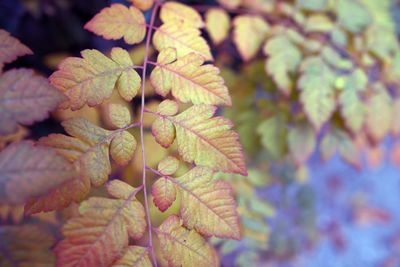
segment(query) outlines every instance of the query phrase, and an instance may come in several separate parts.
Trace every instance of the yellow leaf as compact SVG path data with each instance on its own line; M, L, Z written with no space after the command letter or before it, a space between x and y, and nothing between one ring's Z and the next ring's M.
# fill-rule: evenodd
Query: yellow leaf
M172 122L164 118L160 117L155 120L152 125L152 133L156 140L158 144L160 144L162 147L167 148L172 144L175 139L175 128Z
M93 197L82 203L79 210L81 215L70 220L64 225L62 231L65 239L58 243L55 249L57 256L57 266L82 266L90 267L94 266L105 267L110 266L114 261L118 259L123 252L128 246L129 237L136 239L140 238L143 234L146 228L145 212L142 204L135 199L136 189L127 198L119 199L113 199Z
M152 264L149 257L149 252L146 248L138 246L129 246L125 251L121 259L120 259L115 263L111 266L114 267L152 267Z
M219 69L210 64L203 65L205 60L199 55L194 53L190 53L176 60L176 50L172 48L162 50L158 58L157 66L151 74L150 79L157 93L165 97L171 90L174 97L184 103L191 102L195 104L211 104L218 105L220 104L231 105L231 100L227 88L224 84L224 80L219 74Z
M149 9L153 6L154 2L154 0L130 0L134 6L135 5L138 8L144 11L148 10Z
M232 124L230 121L222 117L212 117L216 111L215 107L207 105L196 105L173 117L167 116L158 119L172 122L175 126L178 146L178 150L183 159L188 162L193 162L198 165L207 166L214 170L232 173L238 173L243 175L247 175L242 148L238 140L239 138L238 134L231 130Z
M218 266L219 264L216 254L212 247L194 230L188 230L182 226L182 222L177 216L172 215L163 222L157 230L157 235L160 241L161 252L164 259L168 262L168 266L175 267L204 266Z
M0 154L0 182L2 189L0 192L0 203L13 204L20 204L33 197L38 197L45 194L65 182L77 176L77 172L74 166L68 162L65 158L58 154L52 149L44 147L34 146L32 142L25 141L17 143L14 143L4 149Z
M228 14L224 9L218 8L212 8L207 11L205 15L206 21L206 28L214 44L218 45L228 37L229 32L231 25L230 18Z
M122 131L124 132L119 133L112 139L110 147L110 153L112 157L118 165L124 166L128 164L132 159L137 146L137 142L133 135L131 134L127 131Z
M167 2L163 4L160 12L160 17L163 23L176 22L180 22L182 21L188 25L196 28L200 28L204 26L203 20L198 12L194 9L186 5L176 2Z
M24 69L13 69L2 74L0 78L0 135L6 135L14 133L17 129L18 123L25 125L30 125L35 122L44 119L48 117L50 111L53 111L64 99L63 95L50 85L45 78L34 75L32 70ZM0 58L1 56L1 46L0 48Z
M219 180L213 182L213 172L209 169L205 167L195 167L184 175L176 179L177 186L181 192L181 202L180 214L185 225L190 229L194 228L201 234L207 236L214 236L224 238L240 239L239 218L236 209L236 204L233 195L232 189L227 182Z
M125 43L132 44L140 43L144 39L146 32L146 24L144 16L142 12L133 6L127 7L121 4L113 4L109 7L105 8L93 18L85 25L85 29L93 32L107 39L116 40L122 38L124 38Z
M155 47L158 51L171 47L176 49L178 58L185 56L192 52L193 52L201 56L206 60L213 60L212 53L211 55L210 49L205 39L200 36L201 33L199 29L190 26L181 21L182 22L172 22L164 24L158 28L153 37L153 43Z
M234 34L233 39L236 46L243 60L247 61L251 59L256 55L265 39L269 29L268 23L264 21L262 17L258 16L248 15L240 15L235 18L233 23L234 27Z
M78 58L74 57L65 59L59 66L59 70L53 73L49 78L52 85L64 93L69 99L62 104L63 108L70 108L74 110L80 109L86 104L93 106L100 104L106 99L111 97L113 89L116 85L120 94L125 100L129 101L136 95L141 83L141 78L133 68L133 65L128 52L120 48L113 48L111 52L111 59L105 56L97 50L85 50L81 52L82 58Z
M129 108L120 104L110 104L107 111L109 118L110 123L116 128L123 128L130 124L132 120Z
M178 170L179 166L179 161L177 158L170 156L169 156L165 158L158 164L158 171L164 175L172 175Z
M163 115L170 116L176 115L178 113L179 109L179 105L177 102L170 100L167 99L160 103L157 109L157 112Z
M152 185L151 192L155 206L157 206L160 211L163 212L165 211L172 205L176 198L176 192L175 185L170 181L167 178L161 177Z

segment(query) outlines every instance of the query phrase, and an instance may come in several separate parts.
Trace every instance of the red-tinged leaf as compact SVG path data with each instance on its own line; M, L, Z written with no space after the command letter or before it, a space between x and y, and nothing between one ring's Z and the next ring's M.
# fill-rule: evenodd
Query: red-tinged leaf
M168 266L172 267L191 266L209 266L211 267L220 265L216 254L212 247L205 241L203 237L194 230L189 230L182 226L182 222L178 216L172 215L165 220L156 231L158 237L160 241L161 252L164 259L168 262Z
M126 43L131 44L140 43L144 39L146 32L146 24L144 16L140 10L133 6L127 7L121 4L113 4L109 7L104 9L85 25L85 29L89 30L107 39L115 40L123 38Z
M33 71L26 69L15 69L5 72L0 79L0 135L11 134L17 130L18 123L25 125L29 125L37 121L42 120L48 117L50 111L53 111L64 99L61 93L51 86L49 84L45 78L33 75Z
M64 93L69 99L62 104L62 108L70 108L73 110L77 110L81 108L86 104L93 106L100 104L111 96L114 88L116 87L119 93L125 100L130 101L136 94L141 84L141 78L133 68L133 64L128 52L121 48L113 48L111 52L111 59L96 50L85 50L81 52L82 58L72 57L65 59L59 66L59 70L53 73L49 78L52 85Z
M181 202L180 214L185 226L190 229L194 228L201 234L207 236L214 236L223 238L240 239L239 217L236 208L236 204L233 195L232 189L227 182L219 180L213 182L213 173L209 168L203 167L196 167L184 175L176 179L176 184L181 192Z
M238 134L232 130L232 123L228 120L222 117L212 117L216 111L215 107L207 105L196 105L175 116L164 116L165 120L172 122L175 126L178 146L178 150L183 159L188 162L193 162L197 165L206 166L216 171L221 171L231 173L235 173L247 175L247 172L241 146L238 140L239 138Z
M155 205L159 208L159 210L163 212L165 211L172 205L176 198L176 189L174 184L166 178L162 177L161 176L152 186L151 193L153 197L153 201Z
M179 110L179 105L177 102L170 100L167 99L167 100L162 101L159 105L157 109L157 112L162 115L169 116L173 116L177 114Z
M149 9L153 6L154 2L154 0L129 0L133 5L142 10L145 11Z
M162 147L167 148L174 142L175 138L175 128L172 122L168 120L165 118L160 117L155 120L152 125L152 133L156 140Z
M35 146L30 142L26 142L15 143L9 146L0 153L0 184L2 189L0 192L0 202L13 204L22 203L33 197L38 197L47 193L69 179L77 176L76 170L73 165L68 162L65 158L58 154L52 149L43 147Z
M15 60L17 57L25 55L33 54L33 52L27 47L21 43L15 38L11 36L10 35L7 31L0 29L0 73L5 63L9 63Z
M111 266L114 267L152 267L152 264L149 257L149 252L146 248L138 246L129 246L125 251L121 259L120 259L115 263Z
M133 188L126 184L127 188L131 191L129 195L121 199L113 199L93 197L82 203L79 209L81 216L72 219L67 222L62 229L65 239L58 243L55 249L57 257L57 266L78 267L108 267L120 257L125 249L128 247L129 237L136 239L140 238L143 234L146 228L145 212L142 204L134 198L138 190ZM111 192L116 191L112 189Z

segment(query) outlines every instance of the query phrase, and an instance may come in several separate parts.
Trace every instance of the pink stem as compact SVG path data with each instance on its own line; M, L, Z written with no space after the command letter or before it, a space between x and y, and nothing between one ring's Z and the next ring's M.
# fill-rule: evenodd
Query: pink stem
M143 175L142 176L142 182L144 195L145 209L147 220L148 227L149 231L148 232L149 238L148 245L153 263L157 267L157 261L153 247L152 232L151 218L149 210L147 189L146 186L146 161L145 157L144 136L144 131L143 122L145 106L145 86L147 67L149 59L148 58L149 51L152 33L154 25L156 14L159 7L161 3L157 2L154 7L152 11L150 23L146 41L145 52L145 56L143 64L142 79L141 105L140 120L140 131L142 158L142 171Z

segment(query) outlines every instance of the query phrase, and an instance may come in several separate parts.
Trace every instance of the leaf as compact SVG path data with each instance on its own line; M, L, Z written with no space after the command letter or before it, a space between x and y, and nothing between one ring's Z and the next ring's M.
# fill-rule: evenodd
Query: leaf
M25 214L31 214L43 211L49 211L66 207L73 202L81 202L89 192L91 183L96 186L100 186L108 180L108 176L111 172L111 168L108 151L113 132L101 128L82 118L73 118L62 122L65 131L72 136L60 134L52 134L39 140L40 145L56 149L58 153L62 155L73 163L79 170L79 175L76 175L74 179L63 184L51 191L48 195L33 199L25 206ZM118 139L114 143L114 147L120 147Z
M270 57L266 61L266 70L269 75L271 75L281 91L287 95L289 94L293 86L289 73L292 73L296 71L301 61L302 57L300 50L291 42L289 38L284 35L280 35L269 39L266 43L264 47L264 53Z
M176 192L175 185L170 181L167 178L161 177L153 184L151 189L151 193L153 197L153 201L156 207L162 212L166 211L172 204L175 201L176 197Z
M110 154L113 159L118 165L123 166L127 165L132 159L137 146L137 142L133 135L131 134L127 131L125 131L118 133L112 140L110 146Z
M353 33L357 33L363 30L372 22L372 18L367 9L360 1L356 0L338 0L336 5L337 9L336 11L338 17L338 21L344 28Z
M70 219L63 227L62 231L65 238L57 244L55 251L57 258L57 266L85 266L89 267L93 266L106 267L110 266L114 261L118 259L123 252L128 246L129 237L136 239L140 238L143 234L146 228L145 214L144 209L141 203L135 199L137 190L125 183L131 192L127 198L113 199L93 197L82 203L79 209L81 216ZM112 188L110 192L116 192ZM117 186L121 185L118 181Z
M120 259L115 263L111 266L114 267L152 267L152 264L149 257L149 252L146 248L138 246L129 246L125 251L121 259Z
M223 78L219 76L219 69L210 64L203 65L205 60L197 54L191 53L178 59L176 57L176 49L169 48L162 51L159 55L157 64L150 77L151 82L157 93L165 97L171 90L174 97L184 103L190 102L197 104L231 105L231 101L227 88L224 84Z
M224 9L220 8L211 8L209 9L208 9L205 15L206 23L206 28L211 39L215 45L217 45L224 41L228 36L231 25L231 23L229 15Z
M172 175L178 170L179 166L179 161L177 158L170 156L169 156L165 158L158 164L158 171L164 175Z
M345 132L338 129L333 129L332 131L327 133L322 140L320 150L321 148L321 153L324 160L327 160L331 158L337 150L343 159L357 168L361 167L360 156L359 152L356 146L350 136Z
M201 266L217 266L219 265L217 257L212 247L194 230L188 230L182 226L182 222L177 216L173 215L165 220L156 231L160 242L161 252L164 259L168 262L168 266L174 267Z
M178 59L189 54L193 52L203 57L207 61L212 61L213 59L210 49L205 39L200 36L201 33L199 29L190 26L181 21L182 22L174 22L166 23L157 29L153 37L153 43L156 49L160 51L170 47L176 49Z
M385 87L380 83L376 83L373 87L373 93L367 100L367 111L365 124L367 132L372 139L377 142L382 140L389 132L392 125L392 100Z
M178 23L182 21L186 24L196 28L200 28L204 27L204 23L199 13L194 9L186 5L177 2L171 1L172 2L167 2L162 5L160 13L160 17L163 23L171 23L178 22Z
M257 128L257 132L261 137L261 142L264 147L271 156L275 159L279 159L283 157L285 153L287 144L287 131L286 127L287 122L284 116L277 115L263 121Z
M130 124L132 120L129 108L121 104L110 104L107 111L109 118L110 121L113 126L118 129L123 128Z
M301 165L305 163L309 158L313 152L316 146L316 137L314 132L312 128L307 124L300 124L289 130L288 139L288 143L291 154L295 161L297 165Z
M140 10L133 6L127 7L121 4L113 4L109 7L105 8L87 23L84 28L107 39L115 40L123 38L127 44L133 44L140 43L144 39L146 32L146 23L144 15Z
M152 134L155 138L157 143L161 145L162 147L167 148L174 142L176 134L175 128L172 122L165 118L159 117L153 122L152 127Z
M0 81L0 135L6 135L14 133L17 129L18 123L25 125L30 125L35 122L42 120L48 117L49 112L54 110L64 99L62 95L54 88L50 86L45 78L33 75L33 71L26 69L13 69L2 74Z
M225 7L229 9L233 9L237 8L241 4L242 0L217 0L218 3Z
M130 3L131 1L133 5L142 10L145 11L149 9L153 6L154 2L154 0L130 0Z
M71 57L64 60L59 66L59 70L52 74L49 79L52 85L66 94L69 99L62 104L62 108L70 108L74 110L80 109L86 104L93 106L100 104L106 99L110 98L115 85L120 94L125 100L130 101L136 94L141 85L141 78L133 68L133 64L127 51L121 48L113 48L111 52L111 59L105 56L97 50L85 50L81 52L82 58Z
M30 49L13 37L6 31L2 29L0 29L0 45L1 43L0 50L0 73L5 63L9 63L15 60L16 60L16 58L20 56L29 55L33 54L33 53Z
M235 18L233 23L234 27L234 31L233 40L243 60L247 61L253 58L257 53L266 37L269 30L269 25L264 21L262 17L258 16L248 15L241 15L236 17Z
M328 0L297 0L298 5L302 8L307 10L316 11L322 11L326 9L328 4Z
M3 188L0 192L0 203L15 204L23 203L28 199L32 197L38 197L48 192L64 182L76 176L76 170L66 159L59 155L52 149L36 146L32 143L27 141L14 143L4 149L0 154L0 188Z
M166 116L162 118L171 122L175 125L178 148L178 150L183 159L188 162L193 162L197 165L206 166L217 171L247 175L242 148L238 140L239 138L238 134L231 130L232 124L230 121L222 117L212 117L216 111L215 107L207 105L196 105L175 116Z
M176 183L181 193L181 202L180 214L185 225L190 229L194 228L201 234L207 236L214 236L222 238L240 239L239 217L236 211L236 204L233 195L232 189L228 183L224 181L213 181L213 173L209 168L203 167L195 167L184 175L176 179Z
M305 30L308 32L323 32L328 33L334 30L334 24L328 16L320 14L316 14L308 17L305 26Z
M335 83L335 75L329 66L325 64L321 58L317 57L309 57L302 62L301 69L302 73L299 81L298 82L298 86L301 90L301 100L305 113L314 126L318 131L321 127L331 116L336 107L334 81Z
M357 69L349 75L338 81L335 83L343 83L343 88L341 93L339 97L339 102L342 116L344 119L347 127L351 129L353 133L357 133L361 130L365 120L365 116L367 107L362 100L360 95L366 88L368 82L368 78L365 73L365 72L360 69Z
M0 265L5 267L9 266L22 267L28 266L35 267L50 267L54 266L54 256L51 251L51 248L56 240L49 231L37 225L29 224L24 225L6 226L0 226Z
M167 99L160 103L157 109L157 112L160 114L168 116L172 116L177 114L179 110L179 106L177 102Z

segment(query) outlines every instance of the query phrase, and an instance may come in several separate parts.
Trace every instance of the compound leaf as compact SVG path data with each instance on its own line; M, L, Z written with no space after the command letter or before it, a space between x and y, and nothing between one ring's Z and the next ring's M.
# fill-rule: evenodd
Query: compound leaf
M120 94L125 100L130 101L136 94L141 84L141 78L133 68L133 64L127 51L121 48L113 48L111 52L111 59L96 50L85 50L81 52L82 58L72 57L65 59L59 66L59 70L53 73L49 78L52 85L61 91L65 93L68 98L62 105L63 108L70 108L74 110L80 109L86 104L93 106L100 104L106 99L110 97L116 84Z
M165 220L159 227L156 232L160 242L161 252L164 259L168 262L168 266L174 267L187 266L217 266L219 265L217 257L212 247L208 244L206 242L203 237L194 230L189 230L182 226L182 222L178 216L172 215Z
M178 59L176 57L176 50L172 48L162 50L158 58L157 66L150 75L151 82L157 93L165 97L171 90L174 97L184 103L191 102L195 104L231 105L231 100L227 88L224 84L224 80L219 74L219 69L210 64L204 65L204 58L199 55L194 53L190 53Z
M146 25L145 18L142 12L133 6L127 7L121 4L113 4L109 7L105 8L93 18L85 25L85 29L89 30L107 39L116 40L122 38L124 38L125 43L132 44L140 43L144 39L146 32Z

